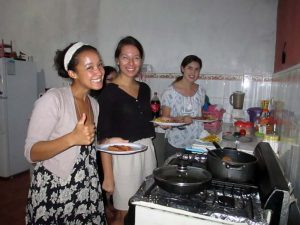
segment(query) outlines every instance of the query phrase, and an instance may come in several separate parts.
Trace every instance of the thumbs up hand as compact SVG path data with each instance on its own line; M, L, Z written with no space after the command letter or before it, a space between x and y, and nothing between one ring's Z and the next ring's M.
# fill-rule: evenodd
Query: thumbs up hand
M83 113L80 119L77 123L75 128L72 133L73 133L74 139L74 145L88 145L92 143L94 139L95 135L95 129L96 129L94 124L86 124L87 117L85 113Z

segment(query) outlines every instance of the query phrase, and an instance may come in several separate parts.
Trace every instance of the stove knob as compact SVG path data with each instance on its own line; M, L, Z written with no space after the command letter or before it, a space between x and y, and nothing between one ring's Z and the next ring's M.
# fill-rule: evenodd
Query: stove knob
M187 154L182 154L181 158L184 160L189 160L189 155Z
M195 154L190 154L189 157L190 160L194 160L197 155Z
M200 155L197 155L193 158L197 161L200 161L201 157Z
M179 152L177 153L176 154L176 158L179 158L183 156L183 154Z
M201 163L205 163L207 160L207 156L203 154L199 155L198 154L195 158L195 160Z

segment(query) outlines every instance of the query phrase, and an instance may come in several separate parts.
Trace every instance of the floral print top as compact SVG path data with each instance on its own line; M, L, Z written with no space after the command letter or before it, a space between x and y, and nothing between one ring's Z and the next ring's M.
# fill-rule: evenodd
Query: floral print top
M171 113L170 117L184 116L188 115L193 117L202 115L201 110L205 100L205 90L199 86L197 92L192 96L185 96L180 93L176 91L173 85L170 85L164 92L162 96L162 100L161 102L162 106L170 107ZM166 136L169 142L173 147L180 148L190 147L195 139L199 138L201 133L204 130L202 122L193 121L193 123L184 127L186 128L182 130L175 127L166 131Z

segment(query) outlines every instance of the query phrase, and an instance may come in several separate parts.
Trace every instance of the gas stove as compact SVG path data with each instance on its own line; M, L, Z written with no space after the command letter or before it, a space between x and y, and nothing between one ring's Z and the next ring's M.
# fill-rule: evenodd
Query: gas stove
M253 154L258 158L257 169L257 174L260 174L254 180L247 183L237 183L228 181L213 179L210 186L196 194L183 195L171 193L163 189L156 184L152 175L147 178L137 192L130 200L130 205L129 216L133 209L135 205L135 221L127 224L137 224L150 225L161 224L154 221L159 221L159 216L161 219L170 218L170 223L164 221L162 224L197 224L249 224L253 225L278 224L282 225L287 224L287 220L289 201L289 189L277 159L273 151L267 143L259 143L255 149ZM199 167L206 169L206 154L185 153L172 156L165 162L165 165L177 165L178 161L183 160L188 162L190 166Z
M168 192L162 189L154 183L151 184L151 178L148 178L150 187L148 187L146 192L139 194L142 194L139 199L134 199L140 201L149 202L163 206L186 211L192 213L208 216L212 218L234 222L250 224L269 224L267 220L270 212L264 215L266 212L261 209L261 203L259 198L258 191L255 186L246 187L242 186L237 186L229 184L224 184L223 182L213 181L210 188L196 194L188 195L179 195Z

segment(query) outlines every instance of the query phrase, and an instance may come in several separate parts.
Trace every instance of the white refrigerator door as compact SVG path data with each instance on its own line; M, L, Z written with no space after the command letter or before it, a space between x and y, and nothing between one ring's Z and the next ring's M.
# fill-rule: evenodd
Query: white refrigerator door
M8 149L8 136L7 129L8 131L7 124L7 99L1 96L0 97L0 177L5 176L9 173L9 162L8 157L9 157L7 149Z
M8 157L9 157L7 149L8 149L8 132L7 121L7 97L5 92L6 90L6 76L5 59L1 57L0 62L0 176L6 176L9 172L9 162Z
M19 173L29 169L30 165L26 160L24 156L24 147L28 124L34 102L37 98L37 73L35 64L31 62L17 61L11 60L5 64L6 68L6 74L3 76L6 81L6 92L5 96L7 96L6 100L5 106L3 119L7 122L7 129L2 132L7 134L2 137L1 143L7 142L6 148L4 144L4 149L1 149L3 155L7 155L7 159L0 159L2 164L4 160L7 160L7 165L4 171L0 170L0 177L8 177Z

